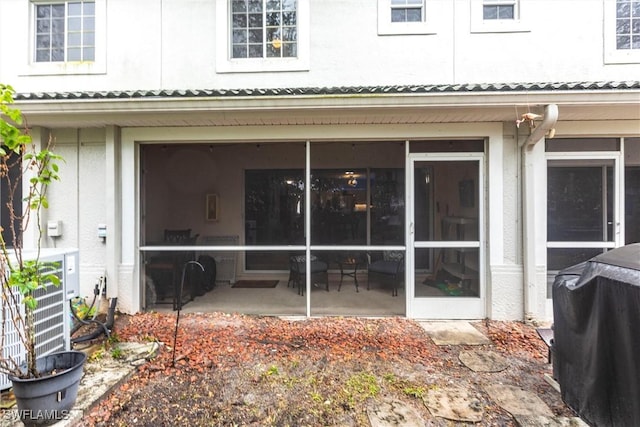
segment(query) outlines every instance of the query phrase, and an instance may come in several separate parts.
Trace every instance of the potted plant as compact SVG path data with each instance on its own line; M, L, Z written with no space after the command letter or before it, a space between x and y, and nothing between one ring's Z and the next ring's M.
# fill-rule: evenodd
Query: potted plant
M12 107L14 90L11 86L0 84L0 181L2 185L5 218L3 224L7 228L0 228L0 283L2 290L2 311L0 315L0 373L8 375L12 383L21 419L26 425L51 423L65 417L75 402L86 354L75 351L56 353L40 357L36 352L36 297L51 288L60 285L60 279L54 272L56 266L41 260L41 249L43 234L41 222L41 212L48 207L47 188L54 181L59 180L58 163L62 158L51 151L51 140L43 147L39 147L33 141L27 129L19 129L23 122L21 111ZM35 237L34 248L25 253L23 237L28 228L33 226ZM24 351L14 352L6 351L11 336L17 339Z

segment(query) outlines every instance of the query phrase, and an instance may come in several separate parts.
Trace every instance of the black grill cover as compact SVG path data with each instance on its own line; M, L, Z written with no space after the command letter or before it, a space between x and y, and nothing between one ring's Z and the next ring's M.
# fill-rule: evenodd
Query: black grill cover
M640 426L640 242L610 251L590 260L562 271L556 276L553 286L554 335L555 363L554 369L557 373L563 401L570 407L586 422L595 426Z

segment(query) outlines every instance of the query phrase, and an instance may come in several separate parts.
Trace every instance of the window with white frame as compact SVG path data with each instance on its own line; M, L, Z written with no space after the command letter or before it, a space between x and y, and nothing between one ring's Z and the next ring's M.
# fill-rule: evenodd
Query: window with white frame
M640 63L640 0L612 0L604 2L604 61L606 64L629 63Z
M309 23L308 0L216 0L216 72L300 71L308 69L309 39Z
M289 58L297 56L297 0L231 0L232 45L231 58Z
M528 2L521 2L521 0L475 0L470 2L471 10L471 32L475 33L508 32L526 32L530 31L526 22L527 14L525 8Z
M516 19L517 13L517 4L516 0L484 0L483 7L483 20L511 20Z
M38 3L34 4L35 12L35 62L62 62L95 61L95 4L93 0L83 0L81 1L67 1L51 3Z
M422 22L424 18L424 0L391 0L391 22Z
M617 0L616 5L616 49L640 49L640 0Z
M436 28L439 22L446 22L446 16L451 13L451 3L433 0L377 0L378 6L378 35L437 34Z
M25 37L16 37L16 43L21 51L28 52L28 60L22 66L21 75L86 75L105 74L107 69L106 62L106 31L107 0L30 0L24 2L25 16L28 12L30 25L25 28Z

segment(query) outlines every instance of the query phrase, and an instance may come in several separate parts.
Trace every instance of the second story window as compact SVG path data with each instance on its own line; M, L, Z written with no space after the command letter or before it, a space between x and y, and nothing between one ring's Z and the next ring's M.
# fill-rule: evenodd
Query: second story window
M483 20L512 20L516 19L517 10L516 9L517 4L516 0L484 0L483 7Z
M640 0L617 0L616 5L616 49L640 49Z
M471 14L471 33L501 33L530 32L529 18L531 17L532 2L517 0L470 0Z
M446 22L446 17L450 12L449 2L437 0L377 0L378 20L378 35L427 35L436 34L442 22Z
M232 26L231 53L231 58L295 58L298 54L298 31L297 0L231 0L231 22Z
M391 22L420 22L424 20L423 6L423 0L391 0Z
M604 2L604 64L640 64L640 0L609 0Z
M62 62L95 61L95 5L93 1L72 1L49 3L35 3L35 62Z

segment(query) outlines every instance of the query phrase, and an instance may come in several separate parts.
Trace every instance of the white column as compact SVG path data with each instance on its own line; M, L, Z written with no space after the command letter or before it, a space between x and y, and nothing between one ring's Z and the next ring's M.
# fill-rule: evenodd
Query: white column
M529 320L544 317L546 298L546 278L544 273L546 269L546 167L544 138L536 144L522 147L523 187L523 245L524 283L524 310L525 320Z
M487 171L486 186L481 196L486 197L488 207L485 211L487 215L486 251L485 264L488 268L488 272L485 276L486 313L488 318L493 318L504 311L504 303L500 295L509 295L500 286L501 281L495 270L504 264L504 172L503 167L504 159L504 139L501 127L488 137L487 148ZM479 242L484 245L484 238ZM479 217L482 218L482 212Z
M120 190L120 129L115 126L108 126L106 129L105 160L106 185L104 191L106 211L105 215L107 228L106 249L106 259L107 297L112 298L118 296L119 270L119 265L121 258L121 238L122 234L120 216L121 203Z
M114 177L118 179L116 187L119 192L116 197L119 202L116 214L120 221L120 227L118 247L120 259L118 269L118 305L121 310L128 313L138 312L141 308L141 297L139 273L138 252L139 243L137 221L138 215L136 207L139 195L138 187L138 181L136 177L137 166L136 143L128 128L121 131L119 150L114 158L119 159L119 170L114 171Z

